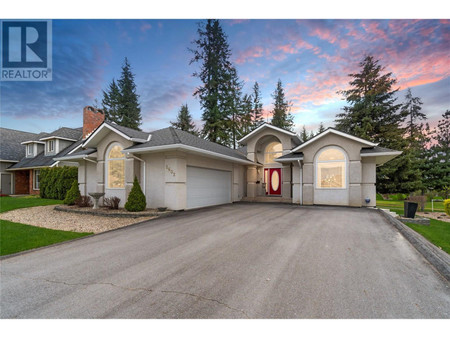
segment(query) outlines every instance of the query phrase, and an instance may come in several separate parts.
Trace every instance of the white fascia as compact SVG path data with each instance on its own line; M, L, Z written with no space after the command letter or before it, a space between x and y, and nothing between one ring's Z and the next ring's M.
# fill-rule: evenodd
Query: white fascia
M369 153L363 153L359 156L364 157L368 157L385 156L397 156L402 154L402 151L393 151L391 152L387 152Z
M125 154L130 153L140 153L157 152L169 150L183 150L193 152L205 156L217 158L248 165L260 165L258 164L247 160L235 158L231 156L221 154L211 151L205 150L198 148L182 144L173 144L169 145L157 146L143 148L129 149L125 149L121 152Z
M281 162L279 163L288 162L302 161L303 159L303 157L294 157L296 158L282 159L275 159L276 162Z
M283 129L279 128L269 124L264 124L262 125L256 129L239 140L238 139L238 143L240 143L244 141L264 128L269 128L286 134L292 137L294 136L298 137L298 135L292 132L287 131Z
M44 141L52 139L58 139L65 140L74 142L78 141L73 139L67 138L56 136L48 136L50 137L41 138L40 141Z
M89 141L93 139L103 128L107 128L116 133L127 140L134 142L140 143L144 143L148 141L145 139L136 138L132 138L123 133L112 126L109 125L105 123L103 123L103 125L99 128L85 140L82 146L85 148L88 147Z
M45 142L35 141L23 141L25 142L21 142L21 145L32 144L30 143L44 144L45 146Z
M322 137L328 135L326 134L332 133L364 144L373 147L375 147L377 144L345 133L333 129L329 129L295 148L290 151L291 153L296 152L306 146L314 142Z

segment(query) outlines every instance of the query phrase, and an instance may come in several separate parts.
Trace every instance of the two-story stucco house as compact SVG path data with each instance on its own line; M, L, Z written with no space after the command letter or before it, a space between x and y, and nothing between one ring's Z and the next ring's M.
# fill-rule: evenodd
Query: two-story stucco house
M80 145L73 151L63 156L58 156L53 159L60 162L76 162L80 165L78 175L81 193L104 192L106 197L119 196L122 207L131 189L134 177L138 178L147 200L147 208L165 207L175 210L190 209L240 201L261 201L293 203L303 205L338 205L359 207L376 206L376 167L399 155L400 151L382 148L371 142L330 128L306 142L302 143L296 134L267 124L262 125L240 140L241 148L236 150L214 143L170 127L150 132L137 131L104 121L103 113L91 107L85 107L83 114L83 136Z

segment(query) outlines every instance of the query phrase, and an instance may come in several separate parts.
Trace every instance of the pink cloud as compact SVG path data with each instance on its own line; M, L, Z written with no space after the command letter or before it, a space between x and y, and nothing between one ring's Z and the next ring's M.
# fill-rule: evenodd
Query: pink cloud
M262 57L264 54L264 49L260 46L252 46L254 47L250 47L239 53L235 62L238 64L241 64L246 62L253 61L253 59Z
M143 23L140 28L141 31L144 32L145 32L151 29L152 27L153 26L149 23Z

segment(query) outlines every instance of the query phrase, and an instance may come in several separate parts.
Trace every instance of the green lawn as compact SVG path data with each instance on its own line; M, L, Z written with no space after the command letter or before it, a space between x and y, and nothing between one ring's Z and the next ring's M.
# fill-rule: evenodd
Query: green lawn
M37 206L53 205L58 204L62 204L62 200L44 199L37 196L15 197L11 197L7 196L5 197L0 197L0 213L16 209Z
M405 224L426 238L435 245L442 248L446 252L450 254L450 223L438 220L430 219L430 226L427 226L410 223Z
M382 208L391 209L391 211L396 211L401 210L401 215L403 215L403 211L404 201L379 200L376 201L377 207ZM440 212L444 212L444 207L443 202L434 202L434 211ZM431 212L431 202L426 202L425 209L425 211L430 212Z
M442 248L445 251L450 254L450 223L442 221L430 219L430 226L427 226L410 223L406 223L407 227L408 226L423 236L435 245ZM394 212L401 216L405 215L404 214L403 205L403 201L383 201L377 200L377 207L382 208L389 209ZM444 213L444 209L443 202L434 202L434 211L436 211ZM425 211L431 212L431 202L427 202L425 207Z
M91 233L80 233L65 231L54 230L32 226L19 223L15 223L3 220L0 220L0 254L1 256L49 245L89 235Z
M81 233L55 230L37 227L29 225L2 220L0 220L0 256L49 245L85 236L92 234L90 233ZM0 197L0 212L4 212L16 209L37 206L60 204L63 202L59 200L43 199L36 197L30 197Z

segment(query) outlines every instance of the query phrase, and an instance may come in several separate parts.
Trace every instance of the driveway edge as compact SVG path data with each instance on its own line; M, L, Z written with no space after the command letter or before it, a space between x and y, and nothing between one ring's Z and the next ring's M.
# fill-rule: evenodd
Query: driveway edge
M438 248L421 235L410 228L392 216L383 211L379 209L376 209L389 223L396 227L405 238L427 259L446 280L450 282L450 255L444 251Z

